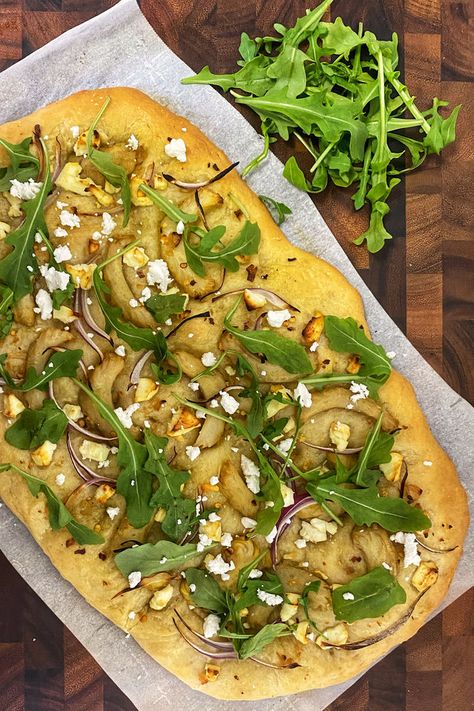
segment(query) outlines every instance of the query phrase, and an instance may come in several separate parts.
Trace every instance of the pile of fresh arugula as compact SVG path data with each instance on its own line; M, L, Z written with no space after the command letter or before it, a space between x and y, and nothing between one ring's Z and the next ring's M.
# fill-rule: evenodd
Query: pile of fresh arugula
M263 161L268 153L270 143L278 136L287 141L294 135L314 159L307 178L293 155L288 159L283 174L294 185L304 191L316 193L324 190L329 181L340 187L356 187L352 197L356 211L369 204L371 212L369 229L355 240L356 245L365 242L370 253L378 252L391 237L383 222L390 209L387 200L403 174L420 166L428 154L438 153L455 139L456 122L460 107L456 107L446 119L438 111L448 103L434 98L430 108L422 112L400 78L397 34L393 34L391 40L380 40L360 24L357 33L338 17L332 23L321 20L333 0L324 0L320 5L299 18L292 29L275 23L276 35L251 39L245 32L241 36L239 70L232 74L215 75L206 66L195 76L184 79L183 84L211 84L231 92L237 103L251 107L262 119L263 151L243 170L244 175ZM285 218L280 208L279 219Z

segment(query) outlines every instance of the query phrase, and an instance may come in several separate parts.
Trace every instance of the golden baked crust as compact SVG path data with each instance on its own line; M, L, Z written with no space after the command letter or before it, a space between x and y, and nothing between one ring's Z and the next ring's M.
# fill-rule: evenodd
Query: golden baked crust
M105 543L101 546L71 546L68 531L51 532L43 498L34 498L16 473L5 472L0 475L0 494L7 505L25 525L62 575L82 594L89 603L127 632L160 664L194 688L221 699L255 699L278 696L339 683L357 675L385 653L414 634L445 595L459 559L468 524L466 498L453 464L433 437L410 384L395 371L380 391L380 399L401 427L395 447L404 456L409 472L410 484L422 490L418 503L428 513L433 525L426 540L433 548L454 549L444 554L421 551L423 560L434 560L439 570L437 582L420 598L407 622L393 633L374 645L354 650L336 649L324 650L314 644L299 645L292 637L278 640L278 653L294 660L301 666L277 669L257 665L252 661L219 660L219 674L214 682L204 678L205 658L185 644L174 626L172 607L158 612L147 607L150 595L143 587L118 595L127 585L114 564L112 551L117 542L119 521L102 521ZM56 135L71 144L70 127L77 126L86 131L108 95L112 99L101 121L101 132L123 142L132 132L147 152L142 160L177 178L192 180L215 174L214 163L222 170L229 161L191 122L177 116L134 88L112 88L80 92L1 127L0 137L15 144L31 134L34 124L39 124L52 152ZM236 205L243 204L252 220L259 224L262 236L258 257L258 273L266 278L260 285L277 293L300 310L302 323L316 312L354 318L368 331L360 295L334 267L290 244L257 197L234 170L215 185L225 200L234 195ZM69 497L80 483L64 444L59 444L52 463L46 470L31 463L30 453L9 446L2 438L8 421L0 416L1 462L9 461L44 478L80 517L81 506ZM195 321L179 330L175 339L175 348L191 348L195 354L218 349L223 317L231 304L224 298L211 306L214 323ZM195 486L208 480L210 471L232 456L230 442L223 441L205 452L190 466L182 451L178 451L178 468L191 468ZM185 137L188 162L181 164L165 155L163 149L169 137ZM226 274L226 292L247 285L245 270ZM379 628L375 620L355 622L358 639L372 636ZM70 236L75 248L93 228L92 219ZM138 223L134 222L129 229L116 228L118 236L129 242ZM5 340L7 352L22 358L11 334ZM143 216L145 207L136 209L149 235L157 228ZM53 206L48 208L47 221L50 230L58 222ZM399 618L392 610L384 616L383 626L389 626ZM64 472L67 480L62 489L54 485L57 473ZM200 617L195 611L188 614L195 627ZM144 539L127 528L128 538ZM173 606L187 611L184 599ZM131 610L138 612L134 621L128 616ZM228 515L235 528L238 517ZM412 589L408 605L417 597ZM189 435L182 444L193 443ZM282 577L288 580L288 573L282 570ZM187 393L174 385L175 392Z

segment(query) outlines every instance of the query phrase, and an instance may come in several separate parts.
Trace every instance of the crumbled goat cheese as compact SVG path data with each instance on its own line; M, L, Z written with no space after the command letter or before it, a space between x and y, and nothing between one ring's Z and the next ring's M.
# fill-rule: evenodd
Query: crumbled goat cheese
M263 571L258 569L254 569L249 573L248 577L251 579L257 579L263 576Z
M199 383L195 382L190 382L189 384L188 382L188 387L193 391L195 392L199 390Z
M271 544L275 538L277 534L277 528L275 525L273 528L267 536L265 536L265 541L266 539L267 543ZM273 503L272 501L272 505L273 507Z
M221 545L224 547L230 547L233 539L231 534L227 532L221 535Z
M241 518L241 523L244 528L249 528L247 529L253 528L257 525L257 521L249 517L245 516Z
M396 357L396 352L392 351L387 351L389 352L386 352L387 357L392 360L393 359Z
M208 571L216 575L220 575L222 580L225 581L229 580L229 572L235 569L235 565L233 561L231 561L228 563L223 559L221 554L218 554L216 557L211 559L206 562L206 567Z
M129 587L133 589L133 588L137 587L141 580L142 576L140 571L133 571L128 575Z
M116 408L114 411L117 416L122 424L125 428L129 429L133 426L132 416L134 412L139 409L141 403L134 403L129 405L125 410L121 407Z
M268 324L272 327L278 328L282 326L284 322L291 318L291 314L288 309L274 311L276 310L271 310L267 312L267 320Z
M352 381L350 386L350 390L353 394L351 395L350 402L347 407L347 409L352 409L354 405L360 400L365 399L369 397L369 391L366 385Z
M307 543L308 542L304 539L303 538L299 539L296 539L295 541L295 545L298 549L302 549L306 547Z
M126 355L125 347L122 345L120 345L115 348L115 353L121 357L125 357Z
M68 273L57 270L53 267L48 267L45 265L40 265L40 272L45 279L48 289L51 293L57 289L60 290L65 290L70 280L70 276Z
M10 194L14 197L18 198L21 200L30 200L34 198L39 192L43 184L42 182L36 182L31 178L26 182L22 182L15 179L11 180Z
M279 595L272 594L260 589L257 589L257 596L261 601L270 606L275 606L279 605L283 603L283 597Z
M62 245L55 248L53 254L55 259L57 263L61 263L69 260L72 258L72 254L68 245Z
M201 361L205 367L212 367L217 361L217 359L215 355L211 352L205 352L201 357Z
M428 460L424 460L423 463L423 465L427 467L431 467L433 463L432 461Z
M105 211L102 216L102 220L101 229L102 234L106 236L110 235L117 225L116 221L112 218L110 214Z
M177 234L182 235L184 232L185 227L184 224L182 220L179 220L177 224L176 229Z
M62 209L66 207L67 207L68 203L62 202L58 200L57 202L56 200L56 206L58 209Z
M107 507L106 512L110 519L112 520L117 516L120 514L120 507Z
M134 620L136 617L136 612L134 611L130 611L128 615L128 617L130 620Z
M225 391L220 391L221 399L221 405L225 412L232 415L237 411L239 407L239 403L234 397L230 395Z
M218 485L219 481L219 477L215 475L210 478L210 484L214 486Z
M79 136L80 131L79 126L75 125L73 126L71 126L70 129L72 136L76 140Z
M176 158L179 162L186 162L187 159L186 154L186 144L182 138L177 139L173 138L165 145L164 150L167 155L172 158Z
M194 593L196 590L196 585L194 583L190 583L192 584L189 584L189 589L191 593Z
M244 455L241 455L241 466L245 479L247 487L251 492L257 494L260 490L260 470L258 466L250 459Z
M136 308L139 306L139 302L135 299L133 298L129 300L129 304L132 308Z
M404 568L414 565L418 566L421 562L421 558L418 552L416 536L412 533L398 532L389 537L391 540L404 546Z
M53 306L51 297L46 290L40 288L35 296L35 301L37 305L37 308L34 308L34 312L39 314L42 320L48 320L52 318Z
M388 570L392 570L392 566L391 566L387 563L386 562L382 562L382 566L386 569Z
M62 227L58 227L54 229L53 233L55 237L59 238L66 237L68 236L68 232L63 228Z
M284 440L283 440L277 444L277 447L281 453L286 455L290 449L293 443L293 439L292 438L288 438Z
M151 289L147 286L148 287L144 287L141 293L140 301L143 303L147 301L152 295ZM167 325L171 325L171 322L170 324Z
M203 630L205 638L211 638L217 635L220 627L220 618L216 615L211 613L204 619L203 624Z
M172 280L166 261L162 259L158 259L148 262L147 281L148 285L157 285L161 292L166 292Z
M199 540L196 546L197 552L203 552L205 548L213 544L213 542L211 538L206 535L208 534L203 533L199 533ZM200 508L196 507L196 512L199 513L199 509Z
M65 476L63 473L59 473L55 478L55 482L58 486L62 486L65 482L66 477Z
M356 598L355 597L352 593L348 592L342 594L343 599L348 601L352 601Z
M201 453L201 449L197 446L186 446L185 450L188 457L191 461L194 461Z
M81 222L79 216L67 210L63 209L59 215L60 222L63 226L72 228L76 228L80 227Z
M315 352L317 349L319 345L319 342L315 341L311 344L311 345L309 349L311 352Z
M137 150L139 146L139 142L135 135L132 133L128 139L126 145L126 147L130 150L136 151Z
M294 399L303 407L310 408L312 405L312 398L311 394L306 386L302 383L298 383L298 384L293 393Z

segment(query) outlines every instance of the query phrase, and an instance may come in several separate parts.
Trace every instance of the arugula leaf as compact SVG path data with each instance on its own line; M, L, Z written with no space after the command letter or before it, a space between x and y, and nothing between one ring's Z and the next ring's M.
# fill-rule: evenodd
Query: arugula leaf
M162 530L168 538L177 542L189 531L193 523L197 520L196 513L196 505L194 499L186 498L182 495L182 488L189 478L189 472L176 470L168 465L165 452L168 441L166 437L159 437L148 431L145 431L145 442L148 452L148 458L145 464L145 469L153 474L159 480L159 487L154 493L150 501L152 507L163 507L166 511L165 517L161 523Z
M132 571L140 571L143 577L152 575L156 573L174 569L203 554L198 552L195 544L189 544L181 545L165 540L161 540L154 544L149 543L126 549L118 553L115 557L114 561L117 567L126 578Z
M31 144L31 138L27 137L17 144L13 144L0 137L0 145L6 152L10 160L10 165L0 169L0 192L9 191L11 187L11 181L15 179L21 182L27 182L30 178L34 179L37 176L39 167L39 159L28 150Z
M201 277L205 277L205 269L202 262L220 264L233 273L239 270L240 265L235 256L250 255L257 253L260 240L260 230L257 224L246 221L241 231L227 245L223 246L217 251L213 251L216 245L224 235L226 230L224 226L217 226L207 232L194 227L189 229L201 238L199 244L193 245L190 241L186 231L184 237L184 244L187 262L193 271Z
M117 491L124 496L127 504L127 517L134 528L141 528L149 522L153 511L150 501L152 490L152 473L144 467L148 456L147 448L135 440L127 429L122 424L116 413L112 410L90 389L79 380L72 378L76 385L91 399L100 415L110 425L117 435L118 439L118 448L117 461L120 471L117 481Z
M159 192L153 189L149 186L145 184L140 184L140 191L144 192L169 218L177 222L181 221L185 224L195 222L197 219L197 215L184 212Z
M27 409L23 410L14 423L5 432L4 438L10 445L23 450L35 449L47 440L53 443L57 443L63 435L67 426L68 421L62 410L50 399L45 399L39 409L35 410Z
M279 637L291 634L291 632L286 624L280 623L268 624L263 627L253 636L246 640L240 645L239 654L239 659L246 659L258 654L267 646L272 642Z
M399 498L383 497L379 495L377 488L373 486L363 489L355 489L345 488L337 485L335 477L331 477L317 482L311 482L306 485L308 493L319 503L329 500L339 503L357 525L370 525L377 522L382 528L392 532L400 531L407 532L413 532L428 529L431 525L431 521L423 512Z
M12 308L14 295L12 290L8 287L0 285L0 338L5 338L9 333L13 323L13 313Z
M121 197L124 209L123 228L128 224L131 207L131 194L127 172L123 167L114 163L110 154L96 149L93 145L94 132L99 121L103 115L110 101L110 97L108 97L90 126L87 135L87 153L90 160L97 169L106 179L110 183L121 190Z
M381 474L380 470L375 471L372 469L380 464L390 462L394 438L385 432L381 431L381 427L384 414L382 410L374 426L367 436L362 450L359 455L358 461L356 467L355 477L351 477L358 486L368 487L376 483Z
M35 197L22 203L22 207L25 217L17 229L9 233L3 242L13 248L0 262L0 282L12 290L14 303L32 291L32 277L39 271L33 251L35 234L39 231L47 233L46 224L44 218L44 205L47 197L52 188L52 182L49 170L49 161L47 149L44 143L40 138L46 167L41 188Z
M243 587L235 601L233 608L235 613L239 613L240 611L253 605L267 605L258 595L258 591L262 591L269 594L278 595L284 598L284 590L280 579L275 573L265 572L261 578L255 579L247 579L244 584Z
M66 350L53 354L46 364L44 369L39 373L32 367L28 368L24 382L16 384L4 366L7 356L5 353L0 355L0 374L10 389L23 392L27 392L34 389L45 390L48 383L53 380L62 377L70 377L75 376L83 353L82 350Z
M336 619L346 621L350 623L363 619L379 617L384 614L395 605L406 603L406 592L393 575L381 565L368 573L352 580L348 583L338 587L332 591L332 601ZM344 596L350 596L350 599L345 599Z
M272 215L276 215L276 221L279 226L284 223L287 216L292 214L292 210L288 206L282 202L280 202L271 197L263 195L259 195L259 199L263 202L272 214Z
M240 302L240 297L224 318L224 326L228 332L235 336L246 349L252 353L264 355L270 363L278 365L290 373L306 373L311 371L312 367L304 347L292 340L279 335L272 331L246 331L232 325L231 321Z
M51 528L55 531L62 528L66 528L79 545L93 545L105 542L103 537L76 520L74 518L61 500L43 480L21 469L15 465L10 463L2 463L0 466L0 472L7 471L12 471L20 474L25 481L32 495L38 497L41 492L45 495L48 505L48 517Z
M185 307L187 299L187 296L182 294L155 294L145 301L146 308L150 311L157 322L163 324L173 315L182 313Z
M226 594L217 581L210 575L203 570L195 568L190 568L186 570L185 575L188 585L195 585L195 590L191 593L191 599L196 606L209 610L220 615L228 613L228 604Z
M316 625L309 615L309 611L308 607L309 603L309 593L312 592L316 593L319 591L321 584L321 580L316 580L309 583L304 587L300 600L300 604L302 605L306 617L311 626L317 629Z
M266 408L265 400L261 395L258 385L258 380L254 370L248 361L240 354L238 354L236 368L238 376L242 377L248 374L251 379L251 386L240 392L239 396L244 398L249 397L252 402L251 408L247 415L246 427L251 437L256 438L262 430L265 418Z

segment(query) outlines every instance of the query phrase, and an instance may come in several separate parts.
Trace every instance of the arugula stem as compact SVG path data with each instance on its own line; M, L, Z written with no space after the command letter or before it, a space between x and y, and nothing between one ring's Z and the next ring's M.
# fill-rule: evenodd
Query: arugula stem
M299 140L310 153L316 161L310 169L310 173L315 172L318 167L331 150L336 144L335 142L329 143L322 153L318 155L312 145L297 132L294 132L295 137Z
M335 522L342 527L343 523L339 517L334 513L325 501L319 502L321 507Z
M423 129L427 135L431 129L430 125L416 105L414 97L410 95L406 87L390 72L386 74L387 78L399 95L406 107L413 117L419 121L422 129Z
M176 222L182 221L184 223L194 222L198 219L196 215L184 212L161 194L146 184L142 183L139 187L139 190L146 194L168 217Z
M264 141L263 147L260 153L245 166L241 173L241 177L244 178L260 164L267 158L269 150L270 140L269 129L263 121L261 128Z
M117 250L117 252L109 257L101 263L97 264L96 269L100 272L109 264L118 258L121 257L132 249L140 243L142 238L138 238L122 249Z

